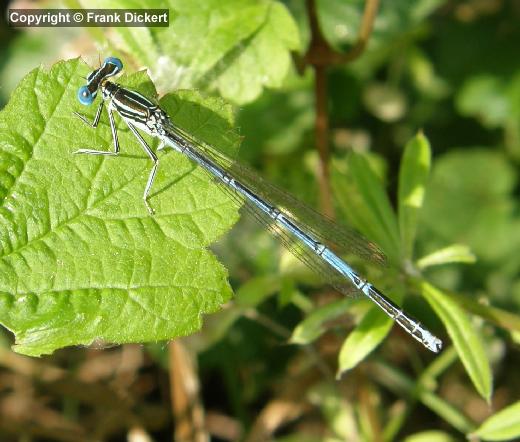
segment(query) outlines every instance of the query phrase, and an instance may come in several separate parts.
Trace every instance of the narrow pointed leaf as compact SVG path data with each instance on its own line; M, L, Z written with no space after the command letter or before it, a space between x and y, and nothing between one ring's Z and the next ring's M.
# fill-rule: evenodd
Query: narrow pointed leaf
M338 378L346 371L353 368L377 347L387 335L391 329L393 324L393 320L383 313L378 307L374 306L369 310L355 329L351 332L342 345L339 356L339 365L337 375Z
M416 234L417 227L418 213L422 206L424 198L426 186L426 182L429 174L431 161L431 152L429 143L426 137L422 133L418 133L406 146L401 162L399 177L398 202L399 208L398 212L402 253L405 258L411 260L413 256L413 246Z
M335 170L332 179L332 183L335 197L342 215L355 227L368 238L376 242L384 251L390 261L395 260L399 247L399 234L396 216L380 179L372 170L368 162L361 154L351 154L348 159L348 167L347 174Z
M465 312L449 296L427 282L423 282L421 286L422 293L444 324L462 362L469 376L480 395L489 402L492 391L492 378L490 364L478 335Z
M430 431L425 431L413 434L405 438L402 442L454 442L457 440L449 434L445 432L437 430L428 430Z
M313 341L326 331L326 322L332 320L345 313L349 304L353 301L349 299L342 299L337 301L329 303L313 311L301 322L296 326L290 339L290 343L301 344L307 344Z
M472 435L486 441L494 441L517 440L520 436L520 401L519 401L505 408L488 418Z
M451 263L476 263L476 256L472 253L468 246L460 244L454 244L447 247L443 248L423 257L417 261L418 268L423 269L433 266Z

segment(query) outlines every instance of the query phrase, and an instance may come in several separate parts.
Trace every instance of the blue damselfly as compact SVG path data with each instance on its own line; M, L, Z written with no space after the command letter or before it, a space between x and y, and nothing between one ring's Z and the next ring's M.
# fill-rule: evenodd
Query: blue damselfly
M369 259L377 259L382 256L377 247L353 233L336 225L331 221L298 201L293 197L268 183L251 170L229 158L211 146L197 140L172 122L164 110L144 96L108 80L123 69L122 61L109 56L100 67L87 76L87 84L78 89L78 100L85 105L91 105L100 89L103 95L92 124L83 116L76 113L84 122L95 128L98 124L106 101L114 145L114 151L104 151L89 149L80 149L76 153L99 155L118 155L120 149L114 117L114 111L123 119L153 163L143 195L144 203L152 216L154 212L147 200L157 171L159 159L137 129L161 141L160 149L168 146L187 157L208 172L231 197L241 203L261 222L277 235L293 254L323 277L340 291L348 295L352 286L370 299L407 332L433 352L439 352L443 344L440 340L362 277L338 255L342 251L352 252ZM334 248L331 244L338 246L339 252Z

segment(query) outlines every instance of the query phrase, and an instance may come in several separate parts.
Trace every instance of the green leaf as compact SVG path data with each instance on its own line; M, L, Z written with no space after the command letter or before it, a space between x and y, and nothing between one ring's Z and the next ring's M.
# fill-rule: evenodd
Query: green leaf
M254 308L279 289L280 282L280 278L276 276L259 276L251 279L241 285L236 292L233 303L228 303L224 309L206 318L204 326L200 331L186 338L190 349L196 353L200 353L207 350L212 346L221 340L233 325L248 309Z
M483 124L491 128L498 127L502 125L508 118L511 113L510 104L506 92L506 86L501 78L490 75L480 75L471 77L465 82L457 96L456 104L460 113L467 116L476 116L481 120Z
M464 433L471 431L474 427L472 421L468 418L450 402L444 399L433 391L435 384L432 378L429 376L425 378L409 377L405 373L394 366L380 361L375 361L370 367L371 376L395 394L402 396L404 394L408 395L411 399L416 398L444 421L459 431Z
M297 26L284 5L276 0L175 0L158 2L147 0L148 7L170 9L170 26L166 28L114 28L107 38L118 48L133 55L139 62L151 68L159 90L170 90L175 87L190 88L218 89L221 95L237 103L242 104L256 99L265 87L275 88L280 87L291 66L291 51L298 51L301 45ZM112 6L132 8L143 8L140 2L134 0L112 1ZM98 2L106 8L106 2Z
M300 44L298 30L296 24L284 5L273 1L269 6L265 19L261 26L250 39L245 42L246 48L237 48L222 61L227 64L214 82L222 96L241 104L253 101L262 93L262 89L266 87L273 88L280 88L291 66L291 56L290 51L296 51L300 49Z
M418 268L423 269L433 266L451 263L476 263L476 258L468 246L461 244L453 244L423 257L417 261Z
M450 296L467 311L479 316L496 325L511 331L512 332L520 333L520 315L514 313L506 310L483 304L468 296L462 295L454 292L450 292Z
M349 299L340 299L340 300L329 303L312 311L304 320L297 325L293 331L290 342L296 344L308 344L316 339L326 331L326 322L330 321L345 313L348 307L353 301Z
M493 260L514 257L520 245L519 221L515 215L516 200L513 195L517 180L515 170L508 158L497 149L467 148L461 149L454 149L440 157L434 163L431 179L421 215L421 226L429 228L425 237L456 238L457 242L466 243L481 260Z
M431 152L429 143L427 139L422 133L418 133L406 146L401 162L399 177L398 202L399 206L398 212L400 231L402 252L405 258L411 260L413 256L413 247L415 239L417 227L418 213L422 206L424 198L426 183L429 173L431 161Z
M413 434L405 438L402 442L454 442L457 440L449 434L445 432L437 430L428 430L430 431L425 431Z
M320 409L334 435L339 437L341 441L348 441L358 439L359 435L355 409L351 401L346 400L337 387L337 383L330 382L315 383L308 392L309 401ZM318 440L326 442L336 441L336 439L325 439L322 437Z
M97 339L115 343L157 341L191 333L200 327L202 314L216 311L231 295L226 271L206 247L224 233L237 219L236 207L205 173L181 155L171 151L161 153L159 171L150 202L156 210L156 216L149 216L142 200L143 189L150 170L150 162L135 138L116 115L122 153L118 158L72 154L79 148L114 149L106 113L96 129L89 128L72 114L75 109L92 119L96 109L82 107L76 100L77 90L90 68L78 59L55 64L50 71L35 69L23 79L0 117L0 322L16 334L16 351L30 355L41 355L67 345L88 344ZM232 120L231 108L217 99L203 100L197 93L185 92L164 97L160 102L179 126L187 128L196 136L230 150L237 147L238 138L229 131ZM120 77L117 81L153 98L154 87L144 72Z
M396 254L399 249L399 235L396 217L380 179L372 170L366 159L360 154L351 154L348 158L348 166L347 175L335 173L332 178L334 193L341 212L347 219L354 226L370 239L380 245L391 261L398 259Z
M488 441L497 441L512 440L520 438L520 400L496 413L487 419L471 436L480 438L480 439Z
M376 306L372 306L355 329L351 332L342 345L339 356L339 365L337 373L337 379L346 371L354 367L376 348L385 338L391 329L394 322Z
M122 27L110 27L110 33L105 32L105 38L102 42L105 46L109 43L112 43L112 47L106 48L113 51L114 48L125 54L130 54L147 66L154 66L160 58L162 54L161 46L162 38L166 33L168 27ZM82 0L84 8L133 9L167 9L171 8L171 3L167 0L160 1L154 0ZM170 9L169 14L170 27L176 16L175 10Z
M446 327L449 335L466 370L479 394L489 402L492 391L492 378L490 365L479 337L466 314L449 296L445 294L440 290L424 281L421 286L422 293Z

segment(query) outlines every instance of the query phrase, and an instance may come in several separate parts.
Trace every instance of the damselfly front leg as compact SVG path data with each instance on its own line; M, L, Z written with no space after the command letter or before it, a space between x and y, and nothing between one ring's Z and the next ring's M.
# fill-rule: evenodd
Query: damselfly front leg
M118 156L120 149L115 122L112 109L109 106L108 113L114 146L114 151L105 151L89 149L80 149L73 153L77 154L105 155L108 156ZM103 100L99 106L95 117L93 123L88 122L88 120L82 115L76 112L73 113L78 116L83 121L91 127L96 128L99 122L101 113L103 106Z
M84 123L93 128L96 128L99 122L102 111L104 107L104 101L101 101L100 104L97 109L96 114L92 123L89 122L87 118L83 115L73 110L73 114L80 118Z

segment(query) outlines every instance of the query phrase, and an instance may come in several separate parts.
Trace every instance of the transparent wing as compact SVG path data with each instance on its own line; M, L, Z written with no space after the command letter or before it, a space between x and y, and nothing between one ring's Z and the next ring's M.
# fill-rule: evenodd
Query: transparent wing
M287 192L269 183L251 169L233 160L210 145L196 139L188 133L180 128L172 125L168 127L168 131L172 132L176 137L185 140L195 149L227 171L228 175L248 187L264 200L275 206L285 214L296 221L300 227L309 232L320 242L330 247L341 255L354 255L363 259L381 264L385 264L385 256L378 246L369 241L353 230L339 225L303 203ZM348 284L343 276L339 274L325 261L275 222L264 212L251 202L219 180L215 180L218 187L280 240L285 247L296 257L341 292L348 295L352 295L352 287Z

